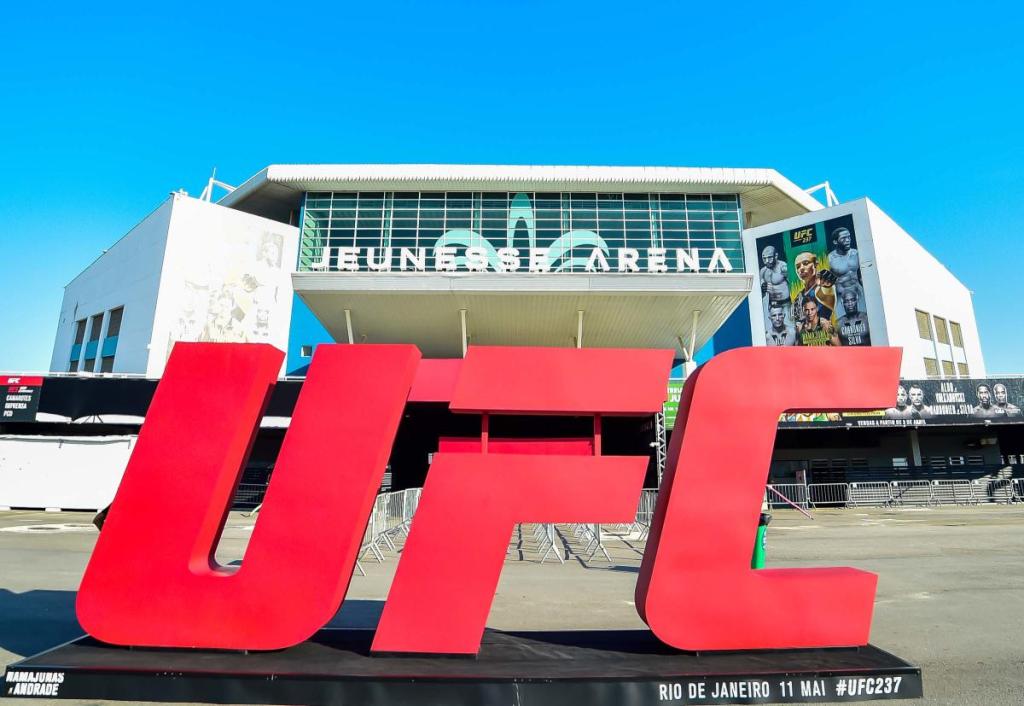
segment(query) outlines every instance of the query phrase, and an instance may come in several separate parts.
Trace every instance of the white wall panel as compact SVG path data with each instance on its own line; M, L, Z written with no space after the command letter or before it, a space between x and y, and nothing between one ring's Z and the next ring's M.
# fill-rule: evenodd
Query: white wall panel
M99 257L65 287L50 369L54 371L67 371L74 338L75 321L124 305L124 313L114 363L114 373L144 373L147 367L152 329L167 236L174 200L169 198Z
M64 436L22 436L2 435L0 439L0 506L6 507L98 510L109 505L119 484L135 441L135 436L68 437Z

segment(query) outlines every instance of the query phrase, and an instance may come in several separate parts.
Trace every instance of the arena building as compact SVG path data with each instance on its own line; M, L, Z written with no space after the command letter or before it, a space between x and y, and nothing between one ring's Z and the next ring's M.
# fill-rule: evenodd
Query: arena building
M606 431L606 450L651 454L650 485L657 485L683 379L696 365L722 350L747 345L902 346L904 353L898 406L875 413L784 416L771 477L779 482L909 476L938 477L952 468L977 475L1012 473L1023 447L1019 415L1024 396L1020 379L987 380L969 289L867 198L827 207L774 170L647 167L411 165L271 165L213 203L213 181L199 200L177 191L66 286L49 373L19 386L16 405L0 427L0 507L101 507L111 498L156 382L176 341L268 342L287 352L283 373L244 479L255 488L266 482L311 354L319 343L415 343L428 359L459 360L470 345L671 348L677 353L665 413L647 420L622 420ZM420 484L440 438L470 434L475 420L452 415L434 400L411 400L391 462L390 481L400 488ZM572 419L541 427L525 419L507 419L493 434L572 437L580 434Z

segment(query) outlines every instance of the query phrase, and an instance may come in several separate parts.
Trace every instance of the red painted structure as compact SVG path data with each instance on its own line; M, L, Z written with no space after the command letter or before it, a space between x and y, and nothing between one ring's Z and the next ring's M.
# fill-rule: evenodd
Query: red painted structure
M421 354L414 346L319 346L310 367L241 568L219 566L212 557L270 389L281 367L283 353L265 344L179 344L175 345L76 598L79 622L91 635L106 642L129 645L266 650L283 648L306 640L335 614L347 590L366 526Z
M406 345L338 345L318 346L241 569L217 566L212 554L283 354L267 346L248 344L178 344L173 352L81 586L77 607L81 624L97 639L124 645L262 650L287 647L307 639L335 613L343 599L409 391L434 401L450 392L452 411L482 414L479 453L461 451L437 453L373 644L374 651L472 653L477 650L512 527L517 522L624 522L632 519L648 458L601 455L601 416L654 414L664 399L672 351L471 347L467 359L433 367L433 380L416 382L419 351ZM708 650L859 645L867 643L876 576L852 569L750 570L749 557L779 414L785 410L874 409L892 404L901 355L895 349L760 348L727 352L699 369L687 382L636 594L637 610L661 640L680 649ZM488 417L493 414L593 415L592 456L561 453L520 439L518 453L501 452L502 441L488 439ZM725 501L709 504L713 489L726 482L732 491ZM444 551L452 532L459 533L462 552ZM777 613L770 607L795 602L801 610Z
M780 413L788 410L871 409L893 404L902 353L896 348L747 348L722 353L697 370L686 382L636 591L637 612L664 643L686 650L732 650L865 645L868 641L877 575L849 568L805 569L750 569L750 558Z

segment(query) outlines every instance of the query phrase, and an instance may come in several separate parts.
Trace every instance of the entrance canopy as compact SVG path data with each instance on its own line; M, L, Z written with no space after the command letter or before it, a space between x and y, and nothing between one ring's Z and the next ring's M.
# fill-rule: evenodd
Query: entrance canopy
M293 274L294 289L338 342L416 343L426 357L460 357L466 344L501 345L673 348L685 358L705 344L750 291L753 275L732 273L632 274L603 273L590 275L581 273L510 274L506 273L402 273L396 274L299 272Z

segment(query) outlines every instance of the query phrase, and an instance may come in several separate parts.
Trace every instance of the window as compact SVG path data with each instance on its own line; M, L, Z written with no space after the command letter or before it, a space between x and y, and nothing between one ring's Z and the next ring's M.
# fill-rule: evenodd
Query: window
M925 369L927 377L931 378L935 378L939 377L939 370L937 360L933 358L924 357L924 361Z
M82 370L84 372L93 372L95 367L95 358L86 358L83 365Z
M76 345L80 345L84 342L85 328L85 319L76 321L75 336L74 342Z
M78 371L78 368L79 364L78 360L71 360L69 366L69 372L73 373Z
M338 247L360 247L359 268L368 268L368 248L375 248L375 262L401 272L402 268L401 248L418 258L422 248L426 269L433 269L433 247L446 233L448 245L458 248L459 270L464 268L462 248L490 244L497 248L512 240L515 248L555 246L559 254L551 269L574 272L584 271L595 243L605 243L613 257L619 248L634 247L640 251L640 270L647 269L647 249L666 248L672 264L676 248L701 250L701 268L709 266L712 251L720 247L734 267L743 268L740 203L736 194L513 192L308 192L305 197L298 269L302 271L339 271ZM488 269L498 267L498 262L489 262Z
M952 361L942 360L941 362L942 368L942 372L944 377L955 377L956 373L955 372L954 366Z
M311 358L313 350L313 345L302 345L300 348L300 357L307 358Z
M91 342L99 340L100 335L100 331L102 327L102 314L91 317L90 320L89 341Z
M118 336L123 316L124 307L119 307L110 311L109 314L107 333L108 338Z
M105 373L109 373L113 372L114 356L105 356L101 358L100 372Z
M940 343L948 345L950 342L946 319L936 316L934 319L937 341Z
M932 340L933 338L930 316L928 314L919 310L915 310L920 338L927 340Z
M961 327L959 323L950 321L953 345L959 348L963 348L963 341Z
M969 377L969 366L965 363L957 363L958 372L960 377Z

